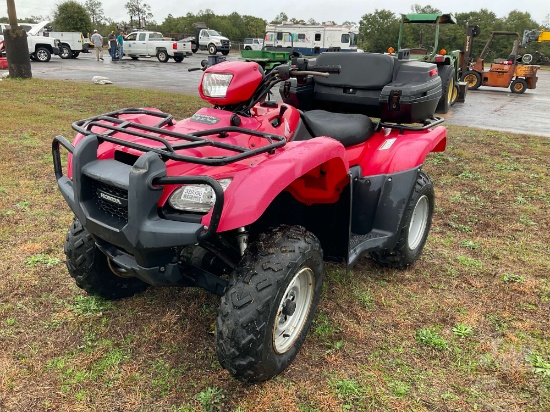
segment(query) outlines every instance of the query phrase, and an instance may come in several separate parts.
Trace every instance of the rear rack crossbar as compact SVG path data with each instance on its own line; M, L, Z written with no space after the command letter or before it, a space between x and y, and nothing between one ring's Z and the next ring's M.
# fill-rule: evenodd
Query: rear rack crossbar
M144 152L153 152L159 154L165 160L169 159L204 165L221 166L266 152L273 153L275 149L286 145L286 140L283 136L261 132L234 126L224 127L188 133L181 133L164 129L164 126L174 124L172 115L166 113L144 109L128 108L77 121L71 125L74 130L84 135L95 134L100 141L105 141ZM239 133L262 138L267 140L268 144L254 149L207 138L208 136L227 137L229 133ZM175 153L178 150L201 147L209 146L229 151L235 153L224 156L208 157L203 158ZM137 123L124 119L120 119L120 115L143 114L159 117L159 122L152 126ZM150 146L125 140L114 136L115 133L123 133L131 136L144 138L162 144L162 146ZM183 143L173 144L158 135L167 136L183 140ZM91 130L94 126L107 130L99 133Z

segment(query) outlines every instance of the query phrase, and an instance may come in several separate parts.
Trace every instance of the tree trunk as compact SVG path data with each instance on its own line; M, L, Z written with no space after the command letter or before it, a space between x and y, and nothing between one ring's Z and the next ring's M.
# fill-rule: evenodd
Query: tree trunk
M12 78L32 78L30 59L26 31L20 27L15 28L4 29L4 40L8 62L9 76Z

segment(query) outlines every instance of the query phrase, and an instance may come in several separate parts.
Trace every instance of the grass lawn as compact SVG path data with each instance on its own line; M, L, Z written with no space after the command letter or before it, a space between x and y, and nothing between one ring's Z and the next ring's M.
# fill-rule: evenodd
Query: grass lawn
M166 93L36 79L0 81L3 114L0 118L0 326L0 410L5 411L341 411L550 411L550 138L450 126L447 151L430 155L424 169L434 181L437 200L433 226L423 255L414 267L400 272L379 267L363 256L350 274L341 265L327 264L324 291L315 322L299 355L283 375L263 384L244 385L231 378L217 362L213 332L219 298L199 289L151 288L141 295L113 303L85 295L69 277L64 262L63 243L72 215L56 186L51 159L51 139L58 134L72 137L71 121L124 107L156 107L183 119L204 105L198 98Z

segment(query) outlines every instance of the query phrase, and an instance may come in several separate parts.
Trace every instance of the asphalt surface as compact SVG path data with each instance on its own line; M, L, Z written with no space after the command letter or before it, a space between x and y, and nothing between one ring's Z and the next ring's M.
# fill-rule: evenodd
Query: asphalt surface
M208 58L207 52L199 52L179 63L172 61L161 63L155 58L141 58L137 61L126 58L117 62L111 62L109 54L104 52L105 61L97 61L94 54L82 54L76 59L63 60L54 55L48 63L32 62L32 74L37 78L92 82L92 76L105 76L117 86L161 90L198 96L197 88L202 74L201 70L189 72L188 68L201 68L200 61ZM494 88L482 86L477 91L468 91L465 103L455 104L448 114L444 115L446 123L467 126L550 137L550 116L544 113L550 108L550 71L539 70L537 88L520 95L511 93L509 88ZM226 59L237 60L239 53L231 53ZM110 87L99 85L96 87Z

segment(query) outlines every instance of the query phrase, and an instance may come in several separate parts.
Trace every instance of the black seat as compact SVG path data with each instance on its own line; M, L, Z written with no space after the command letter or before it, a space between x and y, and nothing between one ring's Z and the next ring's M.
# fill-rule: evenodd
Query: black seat
M314 137L325 136L331 137L341 142L344 147L352 146L361 143L365 141L374 134L374 125L368 116L359 114L337 113L330 112L323 110L312 110L302 114L302 118L307 128Z

